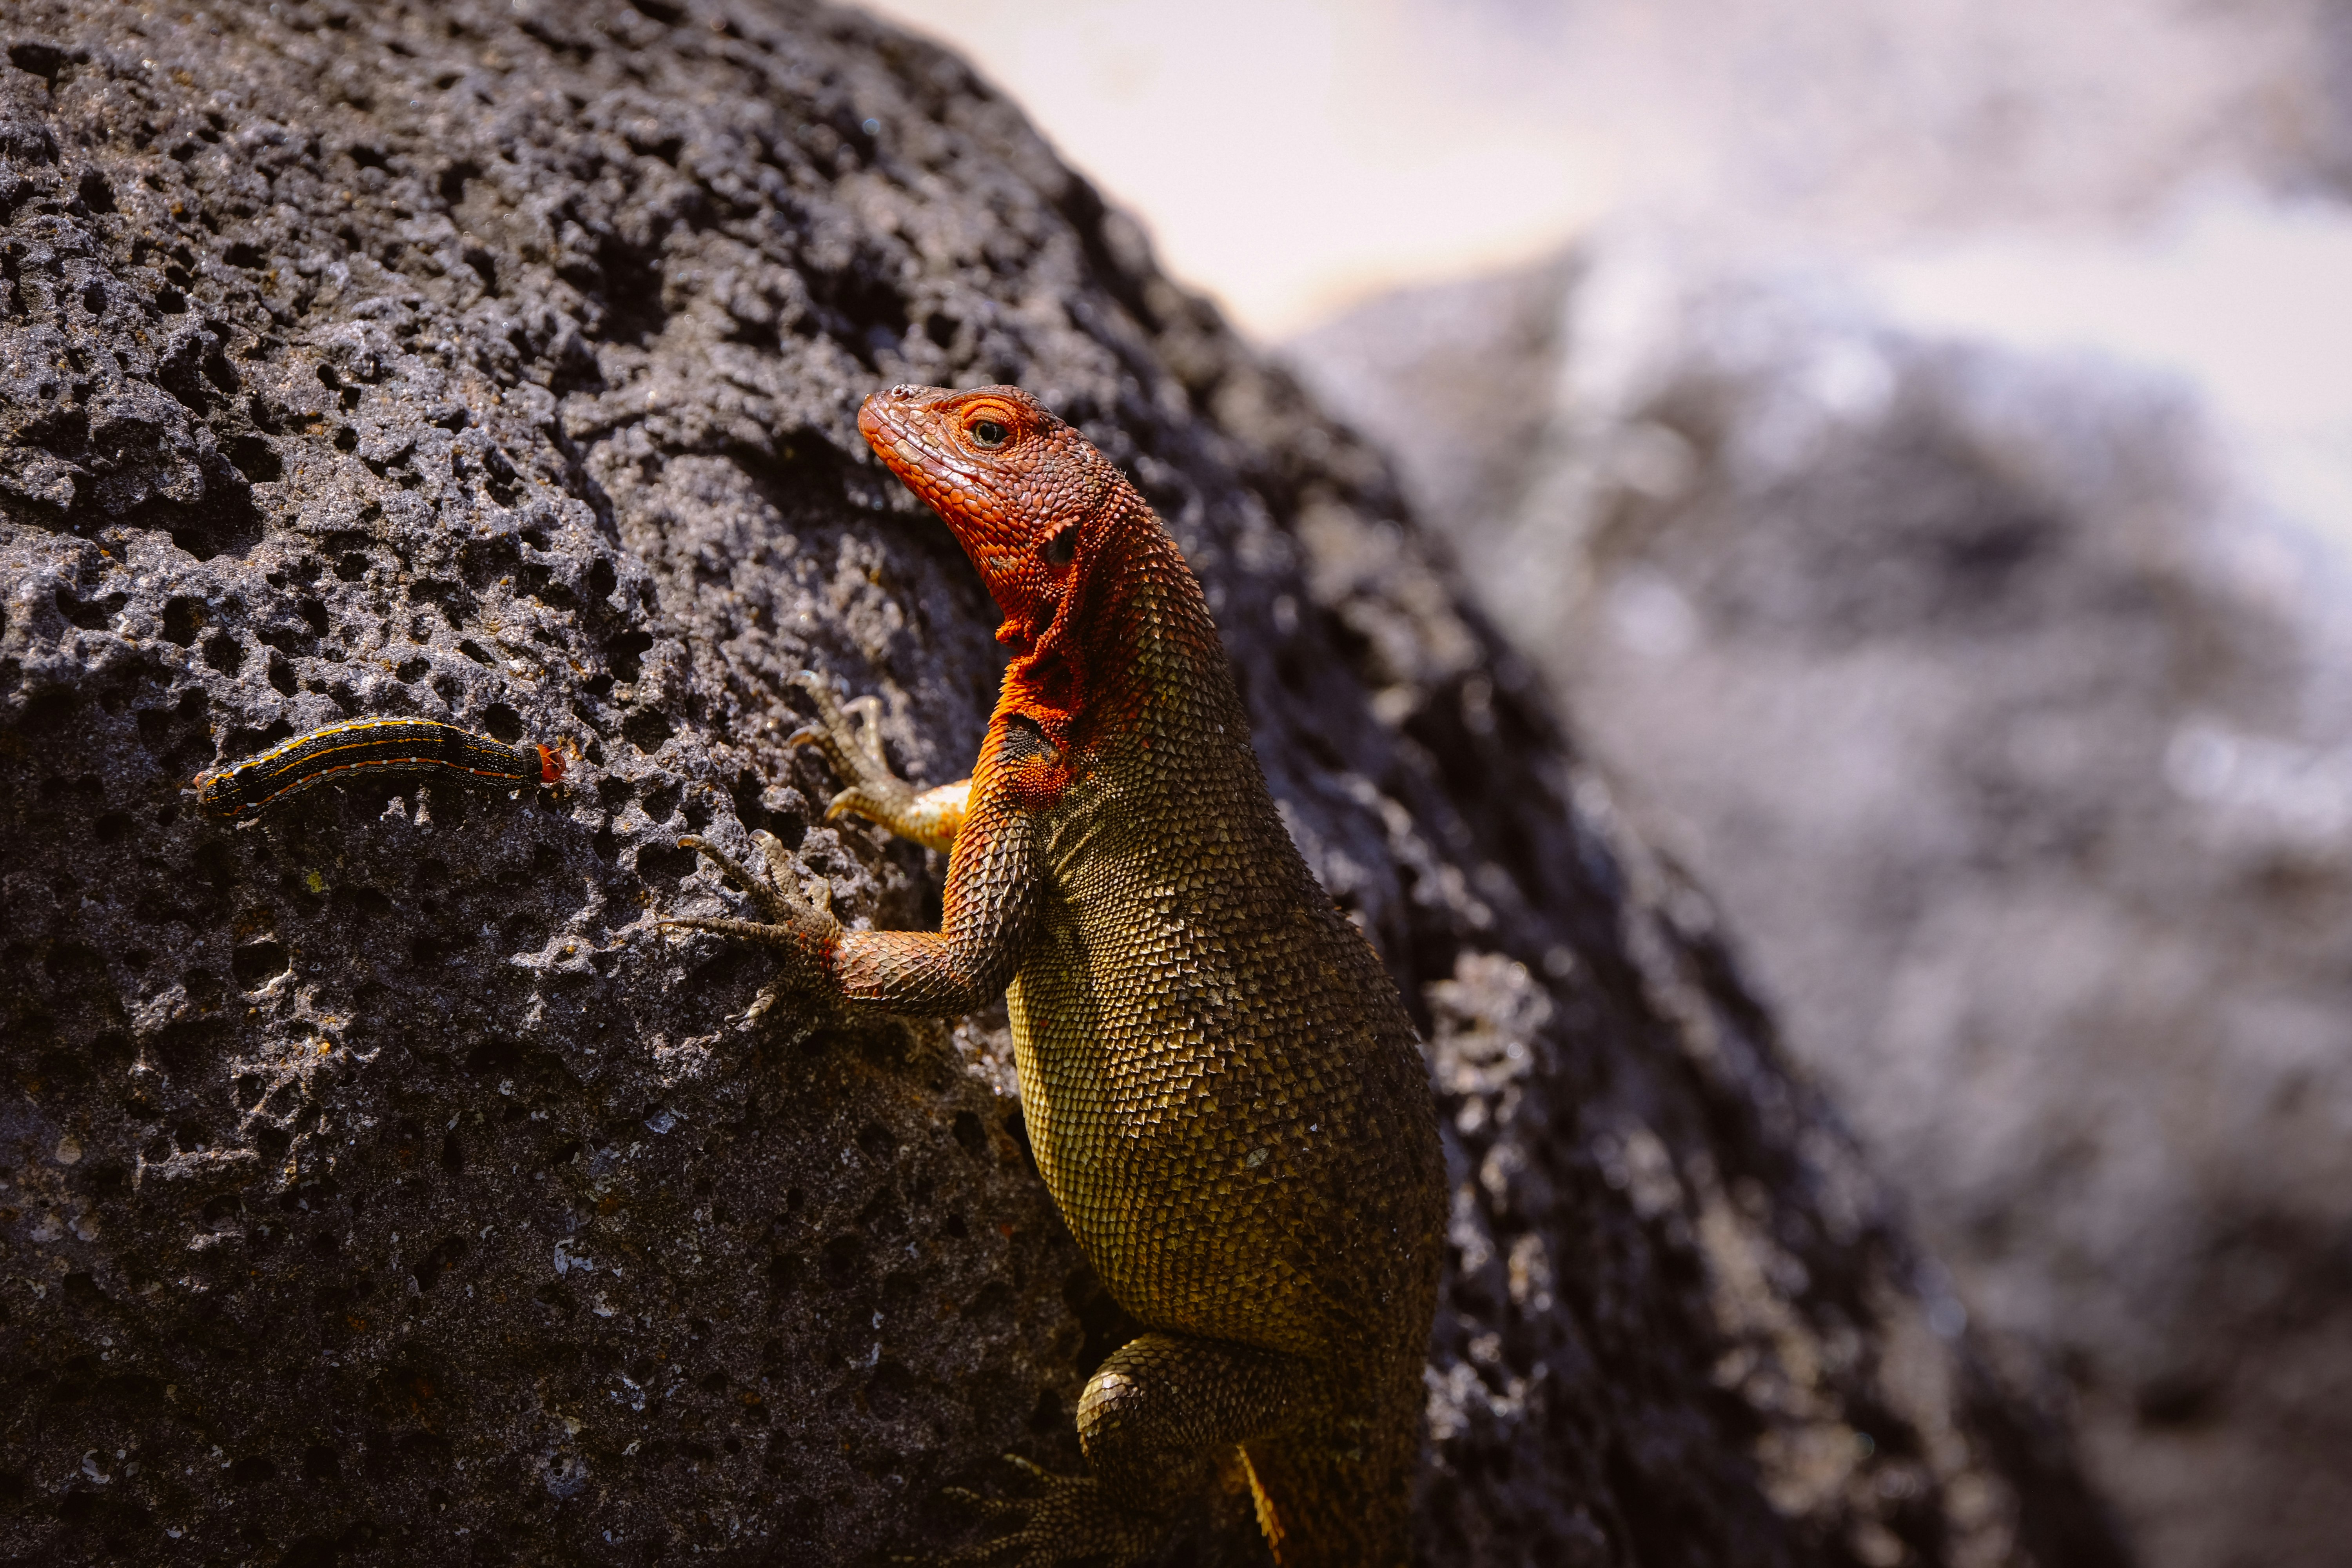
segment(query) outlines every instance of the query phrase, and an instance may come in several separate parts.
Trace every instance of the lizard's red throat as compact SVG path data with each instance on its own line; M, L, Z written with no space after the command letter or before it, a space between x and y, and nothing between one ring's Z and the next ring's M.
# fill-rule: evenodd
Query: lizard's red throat
M1005 616L998 637L1021 651L1043 653L1055 640L1056 612L1077 592L1097 541L1089 537L1104 501L1122 482L1111 465L1027 392L1003 384L962 391L900 384L868 397L858 414L859 431L890 470L935 510L955 533Z

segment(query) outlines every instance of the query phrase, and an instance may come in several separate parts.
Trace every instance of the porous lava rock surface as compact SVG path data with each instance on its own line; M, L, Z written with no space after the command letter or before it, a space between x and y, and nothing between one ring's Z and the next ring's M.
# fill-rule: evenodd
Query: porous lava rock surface
M2103 1563L2115 1552L2058 1429L1995 1384L1821 1100L1786 1070L1698 893L1644 849L1411 525L1384 466L1155 269L1141 239L958 60L845 11L700 4L12 5L0 78L0 1557L52 1563L870 1562L972 1542L985 1527L941 1489L1018 1494L1004 1451L1075 1469L1070 1413L1087 1371L1125 1332L1025 1163L1001 1016L925 1024L751 1009L764 971L756 952L656 931L657 912L732 907L677 837L779 834L852 920L910 926L936 919L940 861L856 824L823 826L824 764L784 747L804 666L877 699L890 752L918 779L957 777L974 751L999 668L991 608L952 542L861 449L853 411L880 384L1019 381L1075 421L1139 482L1209 584L1286 819L1328 887L1376 942L1423 1026L1447 1131L1454 1254L1432 1355L1422 1552L1439 1563ZM237 829L194 812L189 780L299 731L359 714L419 714L577 751L566 786L517 798L411 781L317 789ZM1167 1562L1265 1560L1229 1489L1184 1522Z

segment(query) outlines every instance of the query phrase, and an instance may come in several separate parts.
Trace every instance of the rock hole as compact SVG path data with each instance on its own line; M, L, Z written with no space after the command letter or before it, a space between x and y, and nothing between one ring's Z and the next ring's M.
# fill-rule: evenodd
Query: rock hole
M651 634L641 630L630 630L616 635L607 645L607 657L614 674L623 681L634 683L642 678L641 657L652 648L655 639ZM593 567L590 574L593 588L596 574Z
M12 45L8 51L9 61L17 68L40 77L54 86L69 58L64 50L54 46L36 41L26 41Z
M257 992L291 967L291 959L287 959L287 950L275 942L248 942L228 955L228 973L237 980L237 991Z
M694 851L664 843L648 843L640 846L635 858L637 874L647 882L667 890L674 891L684 879L692 873L697 863Z
M622 722L623 736L643 752L653 754L674 735L674 727L668 718L656 710L641 709L634 711Z
M281 460L267 440L257 435L245 434L233 437L227 444L230 461L248 481L257 483L275 481L282 477L283 468Z
M509 705L501 702L489 705L483 713L483 726L495 739L511 745L520 740L524 732L524 724L518 711Z
M460 161L445 169L436 180L436 191L445 205L455 206L463 201L467 184L481 176L482 171L479 165L470 161Z
M953 1120L951 1130L956 1142L969 1154L976 1158L982 1157L986 1152L987 1139L980 1120L976 1114L969 1110L959 1111Z
M37 693L26 701L18 727L24 733L40 735L55 734L64 729L78 702L72 692L59 689Z

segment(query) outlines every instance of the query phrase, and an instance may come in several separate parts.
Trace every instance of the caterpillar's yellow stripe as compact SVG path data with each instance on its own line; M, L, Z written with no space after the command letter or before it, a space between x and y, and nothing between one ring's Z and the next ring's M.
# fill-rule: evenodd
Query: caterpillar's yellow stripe
M450 774L510 789L559 782L565 769L562 758L547 746L527 742L511 745L436 721L410 718L380 718L350 721L314 730L197 782L198 804L205 813L226 819L249 817L278 800L323 782L363 773L383 773Z

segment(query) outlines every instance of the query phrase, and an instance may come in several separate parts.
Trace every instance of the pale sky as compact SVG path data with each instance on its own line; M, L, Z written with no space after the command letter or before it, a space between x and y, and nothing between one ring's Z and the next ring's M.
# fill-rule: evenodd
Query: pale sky
M2224 7L2168 0L879 0L869 8L950 45L1012 95L1067 158L1145 223L1173 275L1216 296L1245 331L1277 341L1388 288L1495 269L1553 250L1608 215L1650 211L1843 245L1914 239L1922 232L2011 221L2108 222L2164 205L2184 172L2209 165L2263 177L2326 132L2331 103L2313 30L2318 0L2242 0Z
M1457 275L1541 253L1607 204L1607 158L1589 134L1486 80L1475 50L1429 38L1424 6L1400 0L1193 0L1179 5L1128 0L890 0L869 7L951 45L1013 95L1064 154L1147 224L1171 272L1217 295L1245 329L1276 337L1403 279Z

